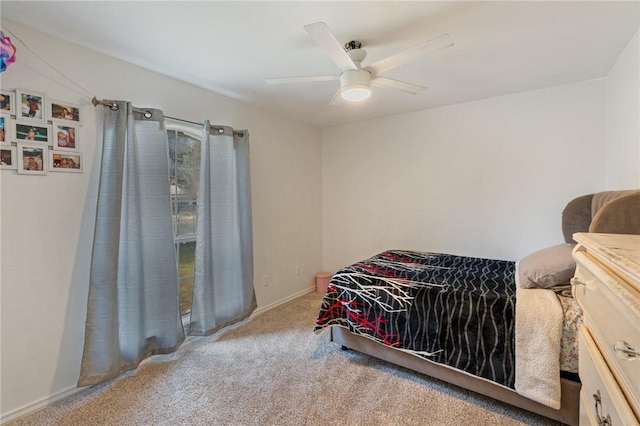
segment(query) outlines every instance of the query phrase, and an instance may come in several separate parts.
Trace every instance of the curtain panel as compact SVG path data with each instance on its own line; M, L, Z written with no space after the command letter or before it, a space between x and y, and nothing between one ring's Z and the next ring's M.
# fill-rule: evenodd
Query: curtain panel
M146 109L142 112L125 101L106 101L115 107L103 107L102 152L94 240L90 272L90 282L84 347L79 386L89 385L105 381L125 371L136 368L142 360L151 355L173 352L185 339L179 312L176 263L170 197L168 167L168 145L163 113L155 109Z
M199 197L192 310L188 335L209 335L224 327L247 317L257 308L253 283L253 258L251 202L249 164L249 136L247 131L226 131L221 135L207 120L204 124L201 151L200 199Z

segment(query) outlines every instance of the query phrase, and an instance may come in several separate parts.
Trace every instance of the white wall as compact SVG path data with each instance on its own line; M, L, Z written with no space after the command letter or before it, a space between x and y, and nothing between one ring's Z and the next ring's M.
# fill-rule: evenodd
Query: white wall
M322 145L323 267L331 272L345 265L391 248L409 249L513 260L540 248L562 242L560 218L565 204L575 196L605 189L605 80L590 81L393 116L323 129Z
M22 88L43 93L51 98L79 104L84 122L79 136L87 167L83 174L51 173L46 176L27 176L4 170L0 171L1 293L1 323L0 406L3 421L75 389L81 359L89 277L89 264L96 197L96 165L92 163L96 146L95 109L90 103L90 94L79 94L70 82L51 71L17 42L19 60L2 74L0 83L3 90ZM167 115L199 122L205 119L239 129L248 129L251 137L251 174L253 213L255 286L259 309L266 308L313 287L313 276L321 267L320 129L271 114L243 103L122 62L14 24L3 22L35 52L72 80L100 98L131 100L136 106L162 108ZM271 285L265 288L262 284L264 274L271 276ZM305 264L305 274L296 275L297 264Z
M639 32L636 32L608 74L607 83L607 148L606 153L607 189L613 189L640 188L640 68L639 64L640 40Z

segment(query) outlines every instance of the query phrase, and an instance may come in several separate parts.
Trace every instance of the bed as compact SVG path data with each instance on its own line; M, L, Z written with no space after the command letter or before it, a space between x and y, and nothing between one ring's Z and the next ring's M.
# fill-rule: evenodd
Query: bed
M356 350L567 424L578 425L580 383L577 368L577 332L582 320L579 308L571 296L569 281L575 269L571 251L574 245L572 234L579 232L640 233L640 191L603 191L576 198L567 205L562 214L562 227L565 243L543 249L514 262L509 261L403 250L389 250L341 269L332 276L322 302L315 329L319 333L329 329L332 340L347 349Z

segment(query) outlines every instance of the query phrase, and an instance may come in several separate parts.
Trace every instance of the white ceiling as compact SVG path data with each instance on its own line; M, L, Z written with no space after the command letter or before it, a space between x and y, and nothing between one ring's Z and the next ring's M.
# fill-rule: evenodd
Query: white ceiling
M339 1L266 1L254 2L232 1L169 2L55 1L1 1L2 25L9 29L12 21L158 72L317 126L323 126L440 106L596 78L604 77L639 26L640 2L584 1L552 2L416 1L407 2ZM447 32L457 43L452 47L439 50L383 75L388 77L426 86L428 90L416 95L376 87L370 100L357 104L327 105L340 85L335 81L268 86L263 78L339 74L338 68L303 29L303 25L323 20L342 43L355 39L361 41L368 54L366 65Z

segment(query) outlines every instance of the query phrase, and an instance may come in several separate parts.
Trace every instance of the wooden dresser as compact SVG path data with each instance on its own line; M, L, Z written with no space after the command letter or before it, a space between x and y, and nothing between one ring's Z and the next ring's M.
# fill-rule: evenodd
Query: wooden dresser
M572 253L578 265L572 282L574 296L584 311L584 324L580 330L579 373L582 383L580 411L580 425L628 426L640 424L640 235L630 235L586 233L576 233L573 238L579 243Z

